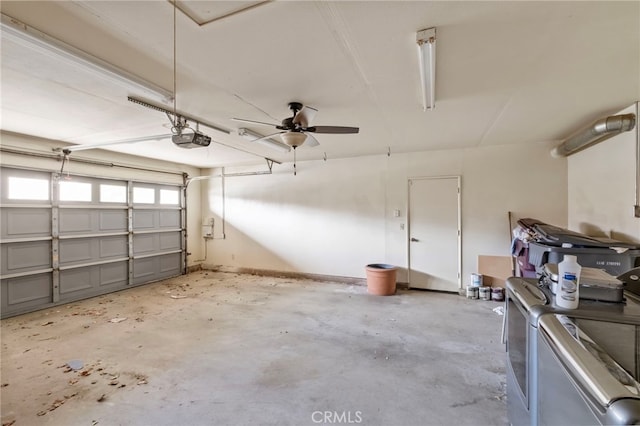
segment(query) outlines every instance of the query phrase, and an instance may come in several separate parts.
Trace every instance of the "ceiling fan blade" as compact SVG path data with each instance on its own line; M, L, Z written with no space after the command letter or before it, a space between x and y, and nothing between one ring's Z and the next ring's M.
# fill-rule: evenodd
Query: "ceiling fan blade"
M305 131L318 133L333 134L352 134L359 133L359 127L331 126L313 126L305 129Z
M311 107L303 106L301 110L296 114L293 120L293 124L298 124L304 128L309 127L313 120L317 112L317 110Z
M309 133L305 133L306 137L307 137L303 145L303 146L308 147L313 147L318 146L320 145L316 138L314 137Z
M280 134L284 132L278 132L258 138L252 140L251 142L256 142L261 141L272 138L272 137L280 135Z
M263 122L245 119L239 118L232 118L233 122L234 121L249 123L254 124L265 125L274 127L278 125L276 124Z

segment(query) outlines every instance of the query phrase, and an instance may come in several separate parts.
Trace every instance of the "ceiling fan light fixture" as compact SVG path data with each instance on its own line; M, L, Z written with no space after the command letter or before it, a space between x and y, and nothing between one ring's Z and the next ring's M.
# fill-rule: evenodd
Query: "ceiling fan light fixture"
M418 31L416 37L418 48L421 84L423 101L423 111L433 110L435 106L435 74L436 70L435 66L436 58L436 28L434 27Z
M307 137L305 133L297 131L290 131L280 134L280 136L284 142L286 144L294 148L296 148L300 146L306 141Z

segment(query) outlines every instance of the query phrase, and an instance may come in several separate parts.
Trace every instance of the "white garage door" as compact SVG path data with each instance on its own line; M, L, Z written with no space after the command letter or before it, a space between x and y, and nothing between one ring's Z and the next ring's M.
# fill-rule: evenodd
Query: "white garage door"
M0 178L2 189L0 197L0 256L1 316L6 317L118 290L182 274L185 268L184 218L185 212L182 187L121 180L61 175L53 173L2 168Z

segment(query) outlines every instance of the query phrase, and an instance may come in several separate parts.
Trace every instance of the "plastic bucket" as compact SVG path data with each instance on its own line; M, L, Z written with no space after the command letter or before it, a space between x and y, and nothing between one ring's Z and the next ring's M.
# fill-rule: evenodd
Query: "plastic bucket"
M370 264L366 266L367 290L369 294L384 296L396 294L396 277L397 267L386 264Z

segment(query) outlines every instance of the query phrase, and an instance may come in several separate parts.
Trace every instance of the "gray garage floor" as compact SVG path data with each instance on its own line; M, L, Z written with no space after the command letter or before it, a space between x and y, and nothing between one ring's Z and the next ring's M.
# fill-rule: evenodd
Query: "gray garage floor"
M2 374L1 403L3 424L28 425L303 425L326 424L400 425L506 425L504 350L500 342L501 317L491 310L500 303L470 300L460 296L431 292L402 290L392 297L369 296L364 286L202 271L190 275L13 318L2 321ZM67 363L80 360L83 368L69 371Z

